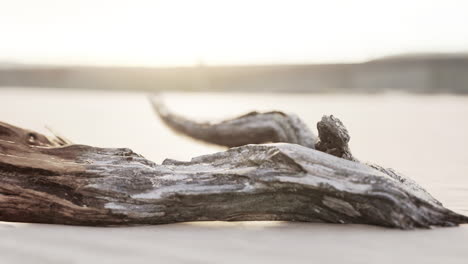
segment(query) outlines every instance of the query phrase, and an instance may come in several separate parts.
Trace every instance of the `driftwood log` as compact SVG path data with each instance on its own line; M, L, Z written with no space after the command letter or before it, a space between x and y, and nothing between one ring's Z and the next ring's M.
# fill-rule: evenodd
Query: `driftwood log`
M62 138L50 137L0 122L0 221L12 221L97 226L171 223L189 221L225 220L273 220L368 224L407 229L435 226L452 226L468 222L468 217L456 213L444 207L416 183L396 172L379 166L360 163L352 156L348 146L349 135L341 122L333 116L325 116L318 124L319 138L315 136L298 117L280 112L252 113L217 124L197 123L173 114L160 104L154 103L155 109L164 122L177 131L204 141L232 147L226 151L198 157L186 162L167 159L161 164L156 164L125 148L119 149L101 148L72 144ZM282 142L286 143L260 144L267 142Z

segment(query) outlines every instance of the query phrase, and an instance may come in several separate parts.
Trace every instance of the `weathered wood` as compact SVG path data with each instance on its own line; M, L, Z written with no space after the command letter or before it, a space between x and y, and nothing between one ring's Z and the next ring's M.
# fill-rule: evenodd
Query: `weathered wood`
M320 140L316 143L315 148L320 151L339 157L345 159L353 161L358 161L353 156L348 145L350 138L348 131L340 120L332 115L330 116L323 116L321 121L317 122L317 127L319 135Z
M150 99L155 112L166 125L174 131L195 139L214 144L230 147L241 146L249 144L274 143L277 142L297 144L310 148L319 150L326 153L349 160L355 160L348 146L350 138L348 131L339 119L333 116L325 116L317 124L317 128L319 132L319 139L315 136L303 121L295 115L278 111L274 111L263 113L253 112L231 119L223 121L219 123L202 123L194 121L171 112L168 109L156 96Z
M174 131L205 142L228 147L232 147L241 146L249 144L258 144L272 142L285 142L297 144L311 148L314 148L317 141L317 138L303 122L300 118L293 114L288 114L278 111L274 111L265 113L251 112L236 118L213 124L196 122L170 112L165 105L160 102L156 97L151 100L154 110L164 123Z
M383 173L383 169L336 157L320 151L289 143L241 146L222 152L194 158L188 162L167 160L158 165L127 149L98 148L84 145L71 145L61 146L43 135L1 123L0 128L0 221L12 221L101 226L106 225L159 224L189 221L222 220L274 220L369 224L406 229L434 226L451 226L468 222L468 217L460 215L445 208L421 188L405 178L392 177L390 172Z

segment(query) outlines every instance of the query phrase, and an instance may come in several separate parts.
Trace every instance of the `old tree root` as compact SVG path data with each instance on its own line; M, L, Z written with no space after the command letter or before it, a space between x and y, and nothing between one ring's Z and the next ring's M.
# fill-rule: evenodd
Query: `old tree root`
M173 129L200 140L231 147L228 151L197 157L188 162L165 160L160 166L127 149L112 149L70 144L61 138L52 138L4 123L0 123L0 221L13 221L96 226L113 225L158 224L191 221L224 220L279 220L294 221L369 224L406 229L435 226L452 226L468 222L468 218L445 208L416 183L392 170L375 165L363 164L353 157L348 147L349 135L341 121L332 116L325 116L318 124L319 137L315 136L298 117L280 112L252 113L216 124L197 123L171 113L160 104L154 103L155 109L164 122ZM268 142L284 142L271 144L260 144Z

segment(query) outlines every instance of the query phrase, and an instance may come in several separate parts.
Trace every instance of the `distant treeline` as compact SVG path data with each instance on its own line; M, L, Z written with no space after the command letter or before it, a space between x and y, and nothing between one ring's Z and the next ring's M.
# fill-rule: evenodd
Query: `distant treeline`
M229 91L308 92L377 92L393 90L421 93L468 93L468 56L461 55L453 56L407 56L391 57L362 63L350 64L271 65L251 66L222 66L210 67L206 66L167 68L117 67L26 66L6 67L0 68L0 86L20 86L109 89L157 91Z

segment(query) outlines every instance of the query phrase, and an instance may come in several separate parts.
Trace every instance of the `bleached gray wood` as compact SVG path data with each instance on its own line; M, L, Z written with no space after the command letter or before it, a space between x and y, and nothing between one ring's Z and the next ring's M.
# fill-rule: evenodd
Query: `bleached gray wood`
M323 152L295 144L283 143L260 145L248 145L209 155L197 157L187 162L168 160L158 165L127 149L98 148L82 145L60 145L40 134L2 123L0 127L0 220L98 226L105 225L159 224L189 221L230 220L279 220L294 221L368 224L407 229L433 226L451 226L468 222L468 218L446 209L421 188L402 178L389 176L389 172L385 173L364 164L336 157Z
M166 106L156 97L150 99L154 110L164 123L174 131L205 142L230 147L234 147L249 144L258 144L272 142L287 142L302 145L311 148L315 148L317 138L304 123L300 118L293 114L288 114L278 111L273 111L264 113L254 112L249 113L236 118L217 123L200 123L170 112Z

